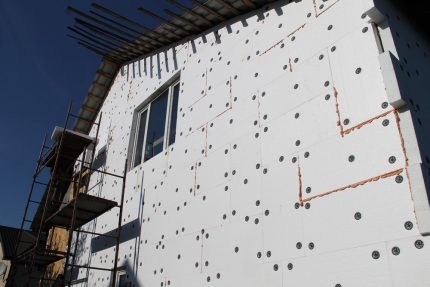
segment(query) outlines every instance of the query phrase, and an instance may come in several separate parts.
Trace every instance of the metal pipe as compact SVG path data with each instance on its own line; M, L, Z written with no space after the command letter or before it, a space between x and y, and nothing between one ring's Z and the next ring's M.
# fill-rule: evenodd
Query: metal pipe
M84 34L90 37L103 41L108 44L114 46L117 51L123 52L132 56L135 57L139 56L139 54L134 53L128 50L117 44L98 36L83 29L77 26L72 27L68 28L76 33L78 33L74 30L80 31L79 32Z
M81 25L95 33L96 33L102 36L110 39L114 41L120 45L121 45L125 50L127 46L132 52L140 54L143 52L146 52L151 51L147 48L143 47L131 42L127 39L119 35L109 31L93 25L87 22L77 18L75 18L76 24Z
M101 25L111 30L121 34L126 37L131 38L126 40L128 41L126 42L134 41L132 40L137 41L136 37L135 36L120 29L116 27L106 23L98 19L78 10L70 6L68 6L68 10L93 22ZM152 48L157 48L157 47L149 43L145 43Z
M103 49L108 49L106 52L106 54L117 54L115 55L119 58L122 58L122 56L117 53L113 48L107 45L96 40L94 40L88 37L83 36L85 35L80 35L83 37L88 38L95 43L92 43L78 37L73 36L68 34L67 36L71 38L81 42L87 45L92 46L100 50L101 51L106 51ZM97 46L98 45L100 46Z
M95 48L81 42L78 42L78 44L91 51L101 56L106 57L113 61L117 63L119 63L123 62L122 60L118 59L113 56L107 56L105 52L98 50Z
M184 33L188 34L189 36L190 32L175 24L170 22L170 21L142 7L139 7L138 10L139 11L153 18L158 20L174 29L181 31Z
M97 267L93 267L81 265L74 265L74 267L89 269L91 269L103 271L112 271L112 269L104 268Z
M74 196L73 200L74 200L73 206L72 215L69 232L68 243L67 253L65 263L65 272L67 271L68 263L70 257L71 245L73 237L73 234L75 227L77 212L77 208L79 197L80 189L79 191L82 180L82 176L84 164L83 163L85 160L86 153L86 149L85 148L82 154L82 160L79 173L78 182ZM69 287L71 286L72 276L71 276L73 272L74 267L72 264L68 283ZM76 252L75 248L72 263L73 265ZM76 242L78 241L78 238L76 238ZM76 248L76 243L75 245Z
M99 34L109 38L114 41L118 42L122 45L128 47L137 53L147 52L151 50L146 49L148 48L143 47L131 42L127 39L119 35L101 28L93 25L83 20L76 18L75 17L75 21L79 24L89 29L95 33Z
M155 35L161 38L165 39L163 34L161 34L137 22L119 14L107 8L95 3L92 3L92 7L104 12L133 25L139 28ZM171 32L168 33L170 34L177 39L181 37ZM170 41L170 38L165 40Z
M20 229L18 233L17 243L14 250L12 263L13 262L14 262L18 254L20 242L22 241L22 238L24 230L24 225L27 220L26 221L29 205L30 205L30 201L32 201L32 197L35 185L37 182L37 175L40 168L41 162L40 160L43 154L44 148L46 144L47 135L45 134L42 145L40 149L39 156L33 176L33 178L29 193L27 200L27 203L24 211L24 215L22 220L21 222ZM16 271L15 264L12 264L13 272L11 272L11 276L8 278L11 284L13 285L15 275Z
M101 51L96 48L95 48L84 43L79 41L78 44L89 50L94 53L103 57L106 57L110 59L115 62L120 63L125 61L120 59L113 57L115 56L106 55L106 53L105 51Z
M78 120L86 121L92 124L93 124L94 120L87 119L79 116L72 116L76 119L80 119Z
M91 21L103 26L111 30L121 34L124 36L129 38L130 39L123 38L128 42L132 42L132 41L136 43L141 42L141 41L134 36L120 29L106 23L98 19L80 11L70 6L67 9L72 12ZM144 43L144 45L148 46L153 49L157 47L149 43Z
M91 10L88 12L98 17L114 24L127 30L136 34L138 34L134 37L139 36L146 36L141 32L136 30L121 23L101 14L92 10Z
M115 252L115 256L114 261L115 259L113 274L112 287L115 287L116 283L117 269L119 250L120 241L122 225L122 218L124 202L125 189L126 181L127 168L128 164L127 163L127 158L125 161L124 168L124 172L122 184L122 189L121 198L120 209L118 219L118 231L117 235L118 235L117 239Z
M66 130L68 123L70 111L71 111L72 104L70 101L64 124L63 131L61 134L60 140L58 141L55 153L56 155L55 162L52 171L52 178L48 187L47 194L43 207L43 210L41 219L41 223L37 232L37 235L35 243L35 249L31 255L31 262L29 270L29 277L31 276L32 270L35 263L35 251L40 241L40 237L42 232L42 227L44 223L48 207L48 203L51 198L51 193L54 188L54 179L56 175L61 152L64 139L65 130ZM31 282L29 281L26 283L28 284Z
M80 230L81 234L82 233L93 235L96 235L101 237L116 238L117 238L117 236L104 234L88 231L84 230Z
M98 141L99 130L101 125L102 113L100 113L99 120L97 124L97 129L95 139L94 139L92 148L93 150L92 152L89 166L92 167L95 157L95 152ZM76 252L78 245L78 239L81 231L80 227L77 232L77 239L75 243L75 245L72 262L72 269L73 271L73 266L75 263L76 256ZM86 194L88 191L88 189L90 178L87 178L84 187L84 193ZM81 165L83 165L85 161L84 157ZM78 187L78 194L79 192L79 185ZM77 197L75 203L75 205L77 201ZM68 284L70 285L71 280ZM80 172L82 173L82 169Z
M89 165L91 167L93 164L95 156L95 152L98 140L99 131L102 117L102 113L100 113L99 120L97 126L96 135L94 140L92 144L92 152ZM76 256L76 252L78 245L78 239L82 228L78 228L77 235L77 239L75 243L75 246L73 254L72 264L74 265L75 263ZM90 179L90 175L89 175L84 184L84 191L83 191L86 195L88 192L88 188ZM85 162L85 158L84 157L81 165L80 176L82 173L82 168ZM79 189L79 185L81 182L80 180L78 183L78 195L80 191ZM75 205L77 204L77 200L78 198L76 196ZM72 267L72 272L73 270L73 265ZM84 151L85 155L86 151Z
M172 4L181 10L182 10L188 13L194 17L211 26L213 23L203 16L197 13L181 4L174 0L165 0L168 2Z
M94 11L90 10L90 14L91 13L99 17L117 25L139 35L140 37L145 38L156 43L161 46L162 46L166 43L161 42L155 38L145 34L127 26L116 21L100 14Z
M110 50L109 48L98 46L98 45L85 40L75 36L68 34L66 35L68 37L78 41L78 43L84 44L91 47L95 48L102 52L104 54L108 54Z
M47 186L48 184L42 182L36 181L35 180L35 184L37 184Z

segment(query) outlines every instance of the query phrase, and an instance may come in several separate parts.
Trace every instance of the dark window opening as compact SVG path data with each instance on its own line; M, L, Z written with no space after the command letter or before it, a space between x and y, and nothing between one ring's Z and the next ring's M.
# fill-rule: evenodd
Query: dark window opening
M145 152L145 161L149 159L163 151L164 145L164 140L166 120L166 116L168 101L169 90L167 90L153 102L151 103L150 107L150 111L146 141Z
M179 81L176 81L161 93L151 102L137 112L137 120L136 120L131 162L132 162L131 168L134 168L143 162L148 160L160 153L166 148L175 142L176 133L177 117L180 88Z
M179 83L174 86L173 90L172 103L172 107L170 119L171 119L170 125L169 136L169 145L173 144L175 141L176 131L177 115L179 96L179 92L180 88L179 87Z

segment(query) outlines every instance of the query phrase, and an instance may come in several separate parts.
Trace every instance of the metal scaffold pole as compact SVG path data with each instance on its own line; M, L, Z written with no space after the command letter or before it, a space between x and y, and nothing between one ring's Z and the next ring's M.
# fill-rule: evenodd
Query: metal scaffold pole
M115 283L116 278L118 255L118 250L120 242L127 164L126 162L123 174L116 174L109 172L103 168L94 168L94 163L96 156L96 151L102 118L101 113L97 122L91 122L95 128L95 138L67 129L71 117L80 118L71 113L71 105L70 103L63 128L55 128L53 136L54 146L48 149L46 135L43 141L26 204L13 259L13 268L8 280L8 286L13 286L16 272L15 263L23 264L26 268L28 276L20 279L28 282L22 286L31 286L37 279L41 287L48 282L58 282L59 278L51 277L46 270L47 266L61 259L65 260L62 283L66 287L74 284L74 270L81 268L99 270L113 273L112 279ZM78 264L77 260L80 235L82 233L109 238L116 240L116 248L114 264L113 268L103 268L86 264ZM121 197L119 202L88 194L91 176L98 173L103 175L122 179ZM114 207L120 208L116 235L93 232L80 228ZM57 228L68 230L68 236L64 242L67 246L66 250L51 250ZM35 233L34 241L29 242L31 248L21 254L20 253L25 233ZM45 189L42 200L33 199L35 185L44 185ZM49 182L45 183L38 178L45 167L51 168ZM33 220L29 220L30 204L37 204L38 208ZM35 265L44 267L42 273L34 273ZM26 222L31 222L31 230L26 230L25 226ZM78 171L74 171L74 167L78 162L80 167ZM88 160L88 153L92 154ZM88 207L83 209L82 204Z
M113 274L112 283L112 287L115 287L117 274L119 250L120 240L122 225L122 221L123 207L125 191L126 183L126 173L128 164L127 163L127 159L126 159L124 167L124 172L122 184L122 189L119 215L118 218L118 231L116 240L115 257Z

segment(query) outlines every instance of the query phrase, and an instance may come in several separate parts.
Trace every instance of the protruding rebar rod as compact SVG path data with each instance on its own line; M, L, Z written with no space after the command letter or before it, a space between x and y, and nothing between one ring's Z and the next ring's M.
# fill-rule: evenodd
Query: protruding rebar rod
M176 18L185 24L190 26L197 31L199 31L199 33L202 29L202 27L200 27L191 21L187 19L186 19L180 15L168 9L164 9L163 11L173 17Z
M119 64L119 63L123 62L121 60L111 56L106 55L106 53L102 51L98 50L97 49L87 45L81 42L78 42L78 44L91 51L92 52L93 52L114 62Z
M216 11L209 7L207 5L200 2L196 0L189 0L189 1L197 6L201 7L203 9L220 20L221 21L225 21L226 19L225 17Z
M95 23L99 24L111 30L121 34L125 36L130 38L130 40L134 38L135 36L128 33L122 30L104 22L96 18L89 15L74 8L70 6L67 9L72 12Z
M142 41L140 40L133 35L120 29L116 27L106 23L98 19L78 10L70 6L67 9L72 12L76 14L93 22L103 26L117 33L121 34L126 37L128 37L127 42L129 42L133 41L136 43L138 43ZM142 46L146 45L150 47L151 48L159 48L150 43L145 42Z
M74 27L68 27L68 29L78 34L80 34L76 32L79 32L87 36L101 41L113 47L119 52L128 54L134 57L138 56L141 54L137 54L126 49L116 43L112 42L85 30L77 26L72 26Z
M145 34L132 28L125 25L115 20L111 19L108 17L94 11L90 10L91 11L89 12L98 17L114 24L138 35L140 37L138 38L146 39L155 43L160 46L166 45L165 44L165 40L164 42L159 40L159 39L150 35Z
M83 20L76 18L75 19L76 23L77 23L102 36L107 37L114 41L118 42L122 45L128 47L138 53L147 52L151 51L149 49L136 44L137 43L130 42L130 40L114 33L93 25Z
M168 40L170 43L170 39L165 38L165 36L151 29L144 25L117 13L101 5L94 3L92 3L92 7L99 10L105 12L103 13L109 14L117 18L135 26L136 27L155 35L161 39L163 39L167 42ZM173 36L176 39L180 39L180 36L175 34L171 32L168 33Z
M178 30L188 35L190 34L190 31L186 30L183 28L173 23L172 23L168 20L142 7L140 7L139 6L138 11L142 12L151 17L158 20L174 29Z
M107 54L111 54L116 56L116 57L125 59L119 52L115 51L113 47L110 46L96 40L94 40L88 37L84 37L84 35L83 35L80 37L88 38L90 41L83 39L79 37L68 34L67 35L67 36L78 41L90 46L92 46L100 50L106 51Z
M136 34L135 37L137 36L148 37L145 35L140 31L138 31L133 28L127 26L115 20L111 19L110 18L95 11L91 10L88 12L106 21L116 25L135 34Z
M126 61L129 59L120 56L116 54L112 54L110 50L107 50L95 44L89 42L85 40L80 39L71 35L67 35L70 37L76 39L78 44L83 46L86 48L91 48L90 50L102 56L105 56L113 58L117 60L118 61Z
M191 15L195 18L200 20L204 23L211 26L213 23L205 17L197 13L183 5L174 0L165 0L168 2L172 4L181 10Z

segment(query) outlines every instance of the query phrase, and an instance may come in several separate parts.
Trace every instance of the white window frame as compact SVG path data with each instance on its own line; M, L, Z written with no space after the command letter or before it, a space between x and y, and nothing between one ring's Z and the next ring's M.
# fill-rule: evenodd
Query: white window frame
M173 106L173 93L175 85L180 85L180 78L178 77L164 88L156 92L155 96L147 103L140 108L135 111L136 117L135 123L133 128L134 132L133 141L131 146L130 169L137 167L145 162L145 151L147 140L147 135L152 103L165 93L167 89L168 91L167 100L166 117L164 129L163 148L163 152L170 146L169 144L171 119ZM141 115L146 112L147 113L145 127L145 131L142 149L142 158L141 162L135 165L135 161L137 146L140 123Z
M145 106L137 112L137 118L136 122L135 127L134 126L135 132L133 142L132 154L131 161L131 168L133 168L139 166L144 160L144 149L146 144L147 128L149 120L150 105L152 101ZM142 158L141 163L140 163L136 165L134 164L135 160L137 144L137 140L139 131L141 115L146 111L147 113L145 126L145 130L142 151Z
M169 143L170 133L170 129L172 117L173 99L173 95L174 87L178 84L180 88L180 79L176 79L168 88L169 88L168 103L166 114L167 118L166 120L165 131L165 138L164 143L163 150L167 149L170 145Z
M117 287L119 286L121 275L125 275L127 278L126 270L118 270L117 273L115 285Z

